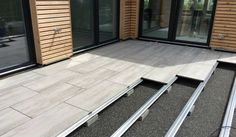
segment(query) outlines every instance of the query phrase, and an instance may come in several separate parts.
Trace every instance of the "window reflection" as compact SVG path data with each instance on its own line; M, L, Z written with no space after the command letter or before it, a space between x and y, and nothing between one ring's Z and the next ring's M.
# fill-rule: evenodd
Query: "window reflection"
M74 49L78 49L84 47L94 44L94 23L93 4L94 4L93 0L71 0L71 7L72 13L71 11L72 17L72 25L73 41Z
M171 7L171 0L144 0L143 20L142 27L142 34L143 36L152 37L168 39L169 23Z
M117 37L117 0L99 0L99 41L102 42L104 41L113 39Z
M213 8L214 4L214 0L181 0L181 4L178 22L178 26L176 38L178 40L188 41L205 43L207 42L209 30L211 25L211 21Z
M8 68L14 66L29 62L28 46L27 44L25 28L24 20L22 8L22 0L1 0L0 9L0 70Z

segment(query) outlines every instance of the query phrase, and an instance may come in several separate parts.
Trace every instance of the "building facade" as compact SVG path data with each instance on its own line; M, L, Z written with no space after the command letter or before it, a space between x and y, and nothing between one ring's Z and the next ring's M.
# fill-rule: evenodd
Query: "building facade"
M217 49L236 52L236 2L233 0L2 0L0 6L0 73L4 74L10 71L32 66L36 64L46 65L69 58L74 54L96 47L121 40L132 39L149 40L169 43L202 47Z

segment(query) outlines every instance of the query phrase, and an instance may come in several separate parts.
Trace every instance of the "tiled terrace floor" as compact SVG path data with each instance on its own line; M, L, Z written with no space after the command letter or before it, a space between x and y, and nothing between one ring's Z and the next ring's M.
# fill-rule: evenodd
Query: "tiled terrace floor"
M199 80L204 80L215 63L218 59L236 63L236 54L213 51L205 49L196 48L148 42L130 40L103 47L74 57L69 60L64 61L45 67L24 72L0 80L0 136L7 137L51 137L56 136L84 117L114 96L142 77L160 82L166 83L176 75Z

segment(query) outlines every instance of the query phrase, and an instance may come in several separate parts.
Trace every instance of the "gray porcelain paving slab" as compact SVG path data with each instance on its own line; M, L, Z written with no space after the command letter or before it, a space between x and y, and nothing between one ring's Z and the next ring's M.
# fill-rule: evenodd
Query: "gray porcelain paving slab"
M152 45L148 46L144 49L139 52L128 57L128 58L138 60L147 60L155 54L155 50L156 52L158 48L159 49L160 46L150 46Z
M24 85L24 86L36 91L40 92L40 91L50 87L51 86L55 85L53 84L61 83L65 82L79 75L80 74L70 71L66 70L64 71L63 71L59 73L53 75L42 77L44 78L37 79L32 81L25 84Z
M162 56L164 57L160 57L160 61L158 62L158 66L169 66L178 65L182 65L190 63L193 59L199 52L199 51L192 48L186 48L186 49L183 47L179 47L169 46L168 50L167 50L165 55Z
M219 52L208 50L205 49L201 51L200 54L199 54L194 58L192 62L195 63L199 63L212 64L214 65L219 57L220 57L221 53Z
M126 57L131 56L138 53L139 52L140 52L146 48L146 47L147 46L138 44L134 45L129 43L130 44L127 44L121 47L124 47L118 50L115 50L108 55L106 56L109 57L117 59L121 59Z
M153 52L155 53L151 55L153 56L148 57L150 58L139 63L142 64L156 67L161 66L161 63L160 63L167 54L165 53L170 52L168 51L172 48L170 46L169 50L168 48L161 45L162 46L158 46L157 50Z
M229 63L236 64L236 55L235 57L223 58L219 59L220 63L221 62Z
M100 106L113 97L119 93L123 90L125 90L127 87L123 85L108 81L103 81L103 82L93 87L86 90L80 94L66 101L68 103L88 111L93 111Z
M75 61L81 64L87 62L96 58L101 57L101 56L95 54L89 53L83 53L85 54L78 55L71 58L72 61Z
M226 52L221 52L220 59L234 57L236 57L236 53Z
M161 56L159 56L159 58L155 64L156 67L161 66L166 66L175 65L179 65L176 63L178 63L175 58L178 56L176 55L180 55L184 52L183 51L182 47L174 46L167 46L163 51L161 54Z
M210 72L214 66L214 64L197 63L192 63L187 65L185 65L187 66L183 68L177 75L183 77L197 80L204 81L207 77Z
M18 111L25 114L30 117L33 118L52 108L61 103L69 99L74 96L78 95L79 93L83 92L83 89L78 88L71 85L61 83L56 85L55 85L43 91L38 95L14 105L11 107Z
M54 75L70 68L77 65L82 64L79 62L73 61L70 59L68 60L67 60L60 62L47 66L40 68L37 69L32 72L34 72L40 74L48 76L53 75Z
M115 71L120 72L124 70L134 64L134 63L127 61L119 59L114 59L114 61L108 64L103 67L104 68Z
M88 114L88 112L82 110L67 104L63 103L59 105L37 117L24 124L13 129L8 132L1 137L54 137L56 136L68 128Z
M109 45L110 46L106 46L99 48L98 48L89 52L89 53L94 54L100 56L107 56L112 55L110 54L117 52L115 51L119 51L124 48L130 45L129 41L128 43L124 41L125 42L121 42Z
M70 68L71 71L82 73L88 73L92 71L94 71L99 68L113 61L113 59L111 58L104 57L101 57L94 59L90 61L83 63L79 65L73 66L75 67Z
M171 66L159 68L156 68L149 72L145 75L144 74L143 78L155 81L162 83L167 83L175 77L178 72L182 70L185 65L179 65L177 66Z
M116 74L117 72L110 70L101 68L99 69L89 73L83 74L68 81L67 83L80 87L88 89L89 88L101 82L106 79L107 79L112 76Z
M26 83L26 82L41 78L43 76L41 75L36 73L30 72L24 72L20 74L16 74L12 76L6 78L0 79L0 92L5 89L10 88L14 86L15 86Z
M166 48L167 47L161 46L155 46L155 50L151 51L149 52L151 53L146 53L148 54L144 57L140 57L137 55L135 54L140 54L138 53L141 52L145 49L145 47L144 45L144 49L140 50L139 52L135 52L136 53L126 56L123 58L121 59L123 60L134 63L135 64L140 64L149 66L153 66L160 58L163 54L163 52ZM144 54L143 52L142 54Z
M6 91L8 92L0 96L0 110L4 109L10 106L25 100L29 98L38 94L38 93L31 90L27 88L23 87L15 87L11 89L9 89Z
M10 130L20 125L25 123L30 120L30 118L10 108L6 108L8 109L1 110L0 113L0 136L4 134Z
M128 85L128 86L132 84L138 80L145 75L145 74L153 69L153 68L149 66L134 64L136 65L133 65L125 70L110 78L108 79L111 81L122 84L127 85Z

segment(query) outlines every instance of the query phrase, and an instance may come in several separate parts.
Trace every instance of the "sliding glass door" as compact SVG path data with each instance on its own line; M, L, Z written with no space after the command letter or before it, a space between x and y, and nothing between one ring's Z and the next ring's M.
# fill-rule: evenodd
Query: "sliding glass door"
M94 0L71 0L72 20L72 29L73 41L74 49L79 49L94 44L94 4Z
M192 43L204 45L207 45L209 42L210 31L212 27L212 23L215 3L215 0L177 0L179 1L173 0L141 0L141 18L140 37L157 39L176 42L188 43Z
M28 16L27 17L27 13L29 13L28 8L28 2L25 0L1 0L0 9L0 73L8 70L33 63L33 51L30 50L30 46L34 46L32 41L30 43L30 37L32 34L30 30L32 28L28 28L30 25L30 20Z
M179 8L180 10L178 18L178 22L176 36L176 40L186 41L202 43L206 43L208 39L209 33L209 31L211 27L211 21L213 12L214 0L181 0L180 2L180 6Z
M118 1L120 0L71 0L71 4L72 24L72 28L73 40L74 50L80 50L93 47L103 43L118 39Z
M169 29L169 25L171 6L171 0L144 0L143 3L144 8L143 9L142 14L143 12L142 25L142 36L159 38L163 39L167 39L168 37Z
M99 0L99 42L103 42L109 40L117 38L117 21L118 23L117 14L117 0Z

